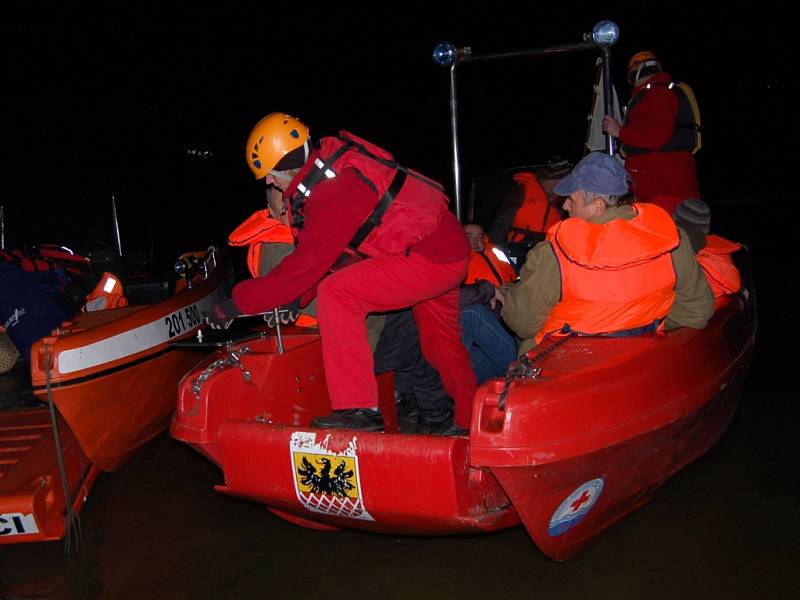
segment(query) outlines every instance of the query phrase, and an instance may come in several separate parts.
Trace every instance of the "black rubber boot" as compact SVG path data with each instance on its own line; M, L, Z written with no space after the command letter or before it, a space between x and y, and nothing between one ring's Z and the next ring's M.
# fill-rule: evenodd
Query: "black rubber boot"
M453 414L452 410L449 406L444 409L434 412L424 411L420 411L417 418L417 433L435 435L439 432L445 430L453 424Z
M402 424L412 425L416 423L418 415L418 411L416 403L416 396L412 393L398 393L396 396L396 404L398 420Z
M376 410L361 408L355 408L351 409L339 410L328 415L314 418L311 422L311 426L319 428L332 429L346 429L366 431L378 431L384 428L383 420L381 412Z
M431 431L432 435L436 435L450 437L469 437L470 432L469 429L462 428L454 423L450 423L449 426L443 428L439 430L432 432Z

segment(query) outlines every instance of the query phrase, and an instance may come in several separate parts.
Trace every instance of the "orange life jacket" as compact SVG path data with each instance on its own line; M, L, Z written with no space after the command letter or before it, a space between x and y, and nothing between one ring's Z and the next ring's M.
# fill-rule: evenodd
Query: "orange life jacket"
M651 331L661 326L674 301L675 274L671 254L679 245L680 239L672 217L656 205L633 204L636 216L630 220L616 219L606 224L594 224L582 219L569 218L550 228L547 238L555 253L561 271L561 300L551 311L542 329L536 336L537 344L547 334L568 333L593 335L606 334L627 335Z
M516 272L511 264L502 260L495 254L493 245L489 243L485 243L484 251L480 252L472 251L470 254L470 259L467 276L464 283L469 284L475 283L478 280L487 280L491 282L497 287L515 280L517 276Z
M737 293L741 287L741 281L740 274L734 263L731 255L739 249L741 245L716 235L708 235L706 246L697 253L697 261L703 270L714 294L715 300L715 309L719 308L727 302L727 295Z
M259 268L262 244L271 243L285 243L294 245L294 238L290 227L271 217L268 209L263 209L255 212L229 235L228 244L235 247L249 245L247 259L248 269L253 277L260 277ZM301 314L294 324L301 327L317 327L317 319L309 315Z
M376 190L379 201L374 211L357 232L349 247L361 255L372 256L394 255L404 253L414 244L429 236L437 227L447 210L448 200L440 184L412 170L401 167L387 151L346 131L341 131L338 137L322 137L318 155L308 161L295 177L285 193L291 200L292 226L299 229L302 225L305 199L311 195L313 187L322 180L333 178L344 169L355 168Z
M507 237L508 241L515 242L525 241L526 232L542 233L547 231L560 220L560 215L557 209L551 206L547 196L534 173L522 172L514 175L514 180L522 185L524 190L524 199L522 204L515 215L512 227Z
M104 272L95 288L86 297L86 302L82 308L82 312L89 312L117 308L122 308L128 306L128 302L124 295L121 281L113 274L108 272Z
M247 260L248 269L253 277L257 277L261 274L258 272L262 243L282 243L295 244L290 227L271 217L268 209L263 209L255 212L229 235L228 243L232 246L249 246Z

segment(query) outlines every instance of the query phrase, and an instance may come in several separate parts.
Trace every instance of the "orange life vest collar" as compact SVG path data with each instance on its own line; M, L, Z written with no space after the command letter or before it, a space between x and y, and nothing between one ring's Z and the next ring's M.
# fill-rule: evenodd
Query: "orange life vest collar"
M255 212L229 235L228 244L235 247L244 246L249 246L247 260L248 269L253 277L260 277L259 268L262 243L282 243L293 244L294 240L290 227L271 217L268 209L263 209Z
M255 212L235 229L229 236L228 243L232 246L246 246L258 242L267 243L272 242L293 243L293 238L289 226L282 223L278 220L271 217L268 209L263 209Z
M560 222L549 230L547 239L570 261L582 267L592 269L618 269L645 262L676 249L680 242L674 221L666 211L654 205L634 204L630 206L636 214L631 220L615 219L605 224L598 224L582 219L570 218Z

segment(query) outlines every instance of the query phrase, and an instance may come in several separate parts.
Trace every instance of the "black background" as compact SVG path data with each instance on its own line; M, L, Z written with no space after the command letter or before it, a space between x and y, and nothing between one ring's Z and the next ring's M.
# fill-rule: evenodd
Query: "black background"
M244 161L244 143L252 126L265 114L280 109L303 119L317 136L347 129L393 151L400 161L452 186L447 70L434 65L430 52L436 41L447 40L481 54L579 42L597 21L608 18L618 23L622 37L613 49L615 81L623 102L628 98L624 67L633 51L654 50L673 77L691 83L701 106L705 145L697 157L701 189L710 203L732 198L758 199L765 206L787 188L797 124L790 111L796 96L789 16L766 3L729 2L722 9L686 4L586 3L448 3L292 5L264 2L213 9L191 4L111 5L90 10L35 2L4 20L5 69L4 204L7 248L50 241L81 245L93 239L111 241L111 195L116 198L126 248L153 242L166 254L222 242L230 229L263 204L263 185L254 181ZM460 130L466 186L471 173L516 165L542 163L556 153L579 160L591 101L595 54L581 53L544 59L532 58L460 67ZM213 152L211 159L189 155L191 149Z

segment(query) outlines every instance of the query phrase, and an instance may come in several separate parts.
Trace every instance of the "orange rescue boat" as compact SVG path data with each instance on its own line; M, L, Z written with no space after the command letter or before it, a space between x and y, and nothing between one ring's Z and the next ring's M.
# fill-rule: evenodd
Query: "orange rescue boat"
M212 248L207 252L186 254L181 259L187 269L175 286L175 293L161 301L143 305L80 313L34 345L31 352L31 377L34 395L44 402L51 402L58 410L58 430L64 469L59 468L51 416L47 407L0 412L0 544L57 539L64 535L66 505L78 511L99 471L115 471L140 447L168 426L180 377L205 355L194 349L173 346L172 342L193 336L214 304L224 299L230 280L229 264L225 255ZM62 489L62 473L67 477L68 501Z

